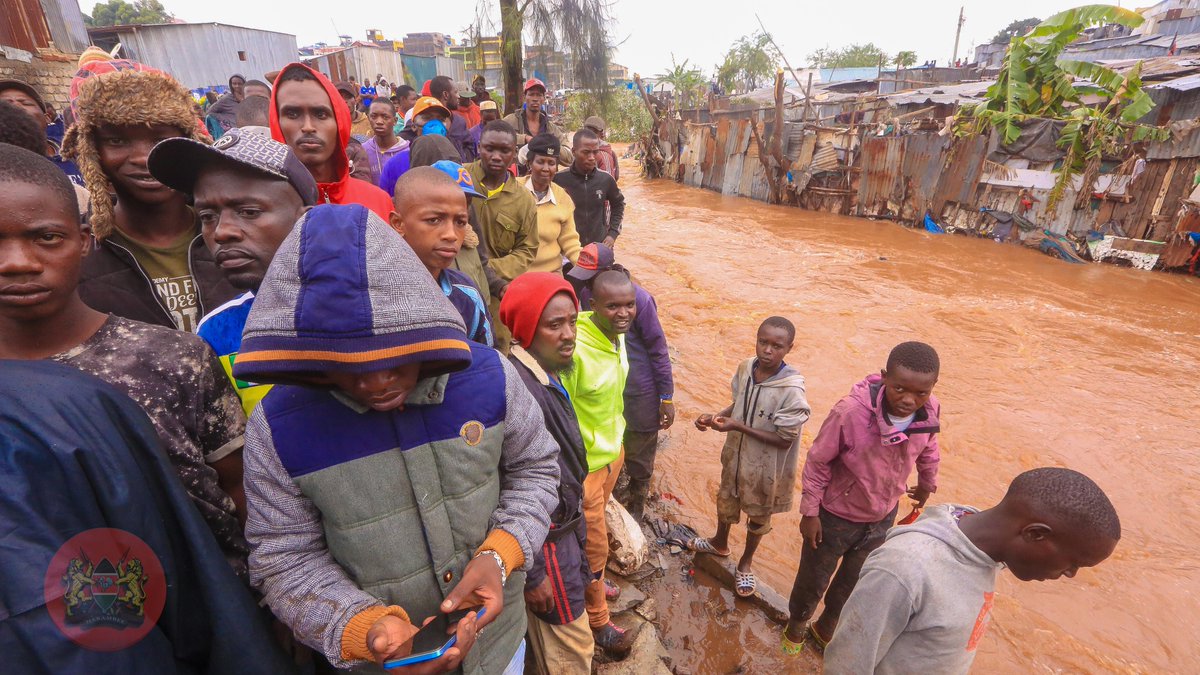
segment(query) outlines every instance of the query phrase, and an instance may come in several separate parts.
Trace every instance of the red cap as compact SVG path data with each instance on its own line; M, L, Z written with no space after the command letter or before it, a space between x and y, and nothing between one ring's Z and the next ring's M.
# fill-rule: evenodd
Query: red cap
M422 86L421 95L424 96L431 96L431 92L430 88L431 84L431 80L426 80Z
M553 297L559 293L567 293L578 307L578 300L572 287L562 276L543 272L527 272L516 277L507 287L501 300L499 310L500 320L510 331L515 341L523 347L528 347L532 341L542 314L546 306Z
M548 90L545 85L540 79L535 78L531 78L526 81L524 86L523 91L527 91L535 87L540 87L544 92Z

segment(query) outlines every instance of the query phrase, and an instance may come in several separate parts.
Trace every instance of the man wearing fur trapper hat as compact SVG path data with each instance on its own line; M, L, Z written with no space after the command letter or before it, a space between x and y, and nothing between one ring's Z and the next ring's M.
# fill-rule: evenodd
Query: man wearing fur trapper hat
M92 63L80 70L77 99L73 103L76 121L63 140L63 155L75 160L92 195L91 225L97 246L85 260L79 290L84 301L94 309L130 319L194 332L202 315L238 295L203 244L199 223L185 195L164 186L150 174L146 161L154 145L165 138L184 137L209 142L209 138L198 122L189 93L169 75L143 67L94 70Z

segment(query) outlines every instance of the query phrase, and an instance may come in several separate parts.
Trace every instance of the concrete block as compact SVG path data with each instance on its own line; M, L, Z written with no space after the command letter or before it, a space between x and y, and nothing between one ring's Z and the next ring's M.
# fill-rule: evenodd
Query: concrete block
M759 576L755 593L748 598L737 598L751 603L761 609L769 619L778 624L785 625L789 619L788 600L765 584ZM697 553L694 557L695 566L711 576L725 588L733 589L736 569L736 560L728 557L723 558L704 553Z

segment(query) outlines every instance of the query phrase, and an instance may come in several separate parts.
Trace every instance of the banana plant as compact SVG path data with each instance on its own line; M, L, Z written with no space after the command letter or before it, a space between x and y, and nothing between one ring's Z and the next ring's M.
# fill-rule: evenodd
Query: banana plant
M1052 210L1078 176L1084 176L1075 207L1084 208L1091 193L1103 156L1115 154L1132 141L1167 138L1168 130L1136 123L1153 109L1154 103L1141 86L1141 63L1121 74L1103 65L1061 58L1065 49L1091 26L1114 24L1135 28L1145 20L1138 12L1110 5L1088 5L1063 11L1046 19L1023 36L1012 39L997 81L987 90L984 100L975 106L960 109L955 126L960 135L980 133L990 126L1007 146L1020 139L1023 121L1034 119L1054 119L1066 122L1057 144L1067 152L1046 206ZM1099 95L1107 101L1101 106L1087 106L1083 97Z

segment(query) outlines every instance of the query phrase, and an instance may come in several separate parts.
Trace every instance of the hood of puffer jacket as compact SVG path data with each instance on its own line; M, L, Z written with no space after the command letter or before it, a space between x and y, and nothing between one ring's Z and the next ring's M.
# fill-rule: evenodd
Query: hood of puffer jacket
M347 184L350 178L349 169L349 162L345 149L350 140L351 132L351 121L350 112L333 83L322 73L300 63L292 63L282 69L272 84L271 101L269 116L270 131L273 139L284 144L288 144L283 135L280 124L277 99L280 82L289 71L297 68L307 71L313 75L329 97L338 131L337 146L334 151L334 157L339 159L337 180L331 183L318 183L319 193L323 201L326 197L334 203L342 203Z
M305 214L279 248L257 294L244 329L241 348L233 368L235 377L259 383L307 383L313 376L331 371L365 373L413 363L423 364L422 378L467 368L472 359L463 320L406 242L384 221L362 205L318 205Z

